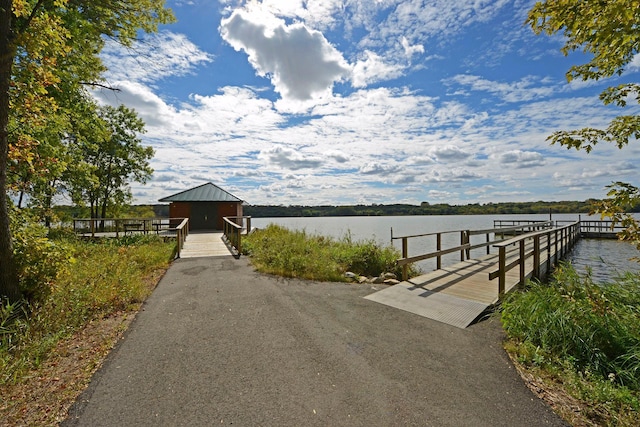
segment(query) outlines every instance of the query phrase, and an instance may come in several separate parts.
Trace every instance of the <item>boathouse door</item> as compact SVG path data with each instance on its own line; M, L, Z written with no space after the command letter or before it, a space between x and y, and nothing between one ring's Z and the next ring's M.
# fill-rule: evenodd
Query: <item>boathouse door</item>
M216 229L217 217L217 203L197 202L192 202L191 207L190 218L191 230L211 230Z

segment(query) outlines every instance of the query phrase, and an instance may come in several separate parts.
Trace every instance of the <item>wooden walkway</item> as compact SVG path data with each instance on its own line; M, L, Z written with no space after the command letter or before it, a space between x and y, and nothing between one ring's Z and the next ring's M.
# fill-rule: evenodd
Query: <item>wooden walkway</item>
M410 312L461 328L465 328L500 301L499 286L499 276L490 280L490 273L495 273L499 267L499 254L493 253L474 259L468 259L410 279L370 295L364 298ZM556 245L548 243L546 236L543 243L545 249L539 263L537 274L542 277L551 268L551 264L556 258ZM511 268L505 275L505 294L521 283L520 268ZM520 250L519 245L511 245L506 252L506 264L510 264L519 258ZM524 279L531 278L534 273L534 256L525 257L524 270ZM523 252L532 252L533 243L527 243Z
M498 279L489 280L489 273L495 270L498 264L498 254L492 254L480 258L462 261L455 264L408 280L365 297L367 299L407 311L445 323L462 328L466 328L480 315L498 302ZM512 270L507 276L507 291L513 289L519 281L519 272ZM528 271L532 270L530 265Z
M222 239L223 235L222 231L191 231L188 235L180 252L179 258L213 257L231 256L232 254L228 247Z

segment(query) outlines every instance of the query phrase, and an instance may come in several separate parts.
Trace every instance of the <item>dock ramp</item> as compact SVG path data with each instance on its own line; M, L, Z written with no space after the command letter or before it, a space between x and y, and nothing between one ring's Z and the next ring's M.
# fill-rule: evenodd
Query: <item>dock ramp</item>
M366 299L410 312L425 317L460 328L466 328L486 310L491 305L484 303L462 298L451 295L433 291L414 285L409 282L402 282L365 297Z

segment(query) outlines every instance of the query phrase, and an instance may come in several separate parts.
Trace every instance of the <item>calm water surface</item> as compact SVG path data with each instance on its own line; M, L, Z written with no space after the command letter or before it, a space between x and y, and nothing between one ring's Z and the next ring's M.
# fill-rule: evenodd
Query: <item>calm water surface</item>
M362 217L314 217L292 218L252 218L252 227L263 228L272 223L296 230L304 230L308 233L329 236L338 239L350 235L353 240L373 240L380 244L387 245L391 243L391 234L393 229L393 236L401 236L449 231L489 229L494 227L494 220L549 220L549 214L541 215L454 215L432 216L384 216ZM581 239L568 258L582 274L589 268L595 282L608 282L614 277L627 271L640 272L640 264L629 259L640 256L640 252L633 245L615 240L593 239ZM409 256L435 251L435 237L424 237L409 240ZM551 219L555 221L574 221L580 218L597 220L599 217L590 218L587 214L553 214ZM460 240L459 233L451 233L443 236L443 248L459 245ZM435 260L427 260L419 263L419 267L424 271L435 270ZM443 263L453 262L460 258L458 253L444 256ZM486 252L485 248L474 251L471 256L479 256ZM485 241L485 236L476 236L472 244ZM394 247L400 248L400 240L393 240Z

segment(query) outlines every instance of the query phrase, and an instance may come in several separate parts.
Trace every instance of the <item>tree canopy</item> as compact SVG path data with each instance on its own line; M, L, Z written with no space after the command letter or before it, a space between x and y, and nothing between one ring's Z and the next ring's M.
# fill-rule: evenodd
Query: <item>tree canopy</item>
M640 0L612 0L594 1L572 0L549 0L536 3L529 13L527 21L535 33L551 35L561 33L565 38L561 50L564 55L581 49L589 60L582 64L572 66L566 73L567 80L598 80L623 75L632 60L638 56L640 51ZM640 115L631 113L616 116L605 129L586 127L581 129L556 131L548 138L553 144L557 143L565 147L589 152L600 142L612 143L619 148L624 148L632 141L640 140ZM604 216L627 225L627 231L622 237L635 243L640 249L640 234L637 220L624 212L640 202L640 193L635 185L615 181L609 188L609 199L602 202L596 210ZM609 87L600 93L600 100L606 105L613 105L624 109L630 102L640 104L640 83L628 82Z
M105 218L108 206L119 206L131 200L129 185L130 180L143 183L153 174L148 162L153 157L153 149L142 145L138 135L144 131L144 122L131 110L122 105L117 108L105 106L98 109L98 120L93 123L100 131L93 131L84 138L74 139L70 145L77 160L67 181L72 198L77 204L89 204L92 218Z
M88 131L93 118L97 117L98 111L92 103L87 88L91 85L103 85L102 75L105 70L99 56L106 37L130 46L140 31L155 32L160 24L170 23L174 19L171 10L165 7L163 0L0 0L0 295L14 300L20 297L17 275L14 266L9 211L10 201L6 191L28 192L46 201L76 158L68 152L69 136Z

